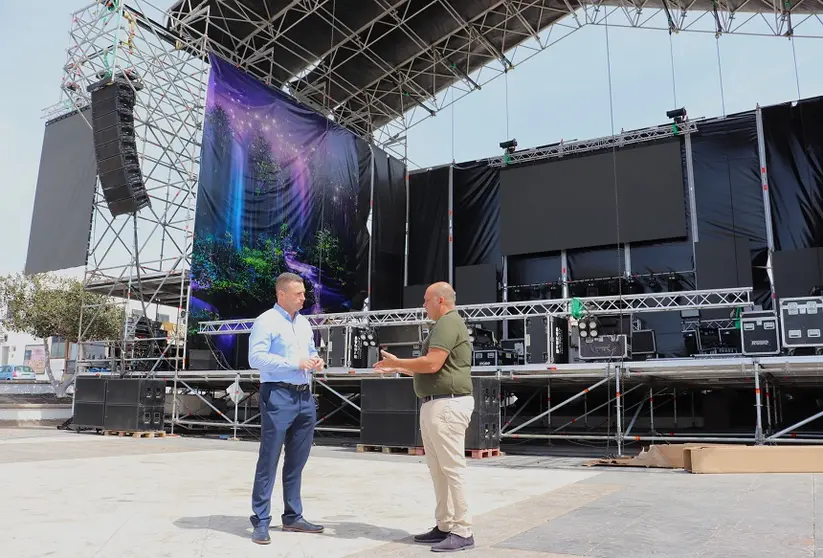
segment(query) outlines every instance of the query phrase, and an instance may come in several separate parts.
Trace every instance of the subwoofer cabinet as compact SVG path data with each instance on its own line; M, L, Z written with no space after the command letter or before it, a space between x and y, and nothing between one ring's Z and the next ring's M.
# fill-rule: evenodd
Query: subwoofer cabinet
M364 379L361 383L361 419L360 444L365 445L396 447L423 447L420 429L420 409L422 402L414 393L412 379L399 378ZM465 449L483 449L498 448L500 441L500 415L499 411L500 391L500 380L496 378L474 377L472 381L475 404L470 423L466 433Z
M164 429L165 387L165 380L138 378L111 378L107 381L104 425L104 429L114 431L158 431Z

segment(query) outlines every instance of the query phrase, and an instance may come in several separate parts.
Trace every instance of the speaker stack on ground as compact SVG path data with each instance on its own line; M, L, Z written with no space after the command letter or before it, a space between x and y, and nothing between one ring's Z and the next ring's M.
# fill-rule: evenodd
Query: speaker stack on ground
M77 427L103 429L104 425L105 412L106 390L107 379L103 378L90 376L86 377L78 376L75 383L74 412L72 423Z
M121 75L107 79L90 86L92 113L92 124L98 173L104 197L112 216L135 213L151 205L141 172L137 147L134 121L135 91L141 87L136 80L127 79L125 75Z
M375 379L364 379L361 384L360 444L367 445L393 447L423 447L419 425L419 416L420 401L415 395L412 378L377 378Z
M422 402L414 393L413 380L404 378L390 379L363 379L361 386L361 422L360 441L361 445L414 448L423 446L419 423ZM475 405L470 424L466 432L466 449L490 449L499 448L500 440L500 420L499 416L500 380L496 378L479 378L472 378Z
M109 379L107 383L104 426L104 430L121 431L158 431L164 428L165 381L153 379Z
M77 378L75 388L75 398L73 422L74 426L111 431L133 432L160 431L164 429L165 389L165 380L134 378L82 377Z
M481 449L495 449L500 447L500 380L496 378L474 377L472 381L475 406L466 435L465 448L474 450Z

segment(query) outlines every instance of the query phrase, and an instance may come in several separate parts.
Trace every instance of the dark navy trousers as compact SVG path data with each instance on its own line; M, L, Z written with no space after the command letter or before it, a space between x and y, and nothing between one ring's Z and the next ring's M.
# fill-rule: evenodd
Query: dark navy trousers
M284 464L282 475L284 510L281 518L285 526L302 518L301 482L302 472L310 453L316 420L316 408L310 389L299 390L270 383L262 383L260 389L261 437L252 497L252 506L255 518L261 523L271 524L271 500L281 449L285 447Z

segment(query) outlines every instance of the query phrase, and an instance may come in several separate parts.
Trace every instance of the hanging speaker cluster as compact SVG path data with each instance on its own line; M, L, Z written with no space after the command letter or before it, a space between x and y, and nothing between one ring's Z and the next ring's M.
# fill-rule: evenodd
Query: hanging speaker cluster
M122 74L112 78L108 78L89 87L91 93L92 123L98 174L107 205L112 215L133 214L150 205L150 200L146 191L141 171L137 149L134 119L134 108L136 101L136 90L142 88L136 80L132 80Z

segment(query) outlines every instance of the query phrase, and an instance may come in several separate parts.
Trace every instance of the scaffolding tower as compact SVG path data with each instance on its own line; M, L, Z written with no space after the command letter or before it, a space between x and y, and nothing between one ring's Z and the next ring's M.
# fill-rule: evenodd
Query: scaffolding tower
M126 316L121 338L107 340L89 339L84 335L99 313L99 306L87 305L82 309L77 366L78 374L96 367L110 367L125 374L137 371L151 376L161 369L176 371L184 365L193 228L208 69L204 40L196 40L197 33L188 33L185 39L172 35L153 18L165 16L149 3L138 0L128 7L120 0L97 1L72 14L70 40L62 81L60 102L49 110L47 117L91 106L90 86L123 74L131 76L128 82L135 91L134 126L142 176L151 204L134 215L111 216L99 180L95 192L83 284L87 290L103 294L124 307ZM114 353L104 363L83 358L83 346L88 342L110 342ZM164 329L151 328L148 335L138 327L141 314L153 321L164 322ZM85 111L87 121L90 127L91 111Z

